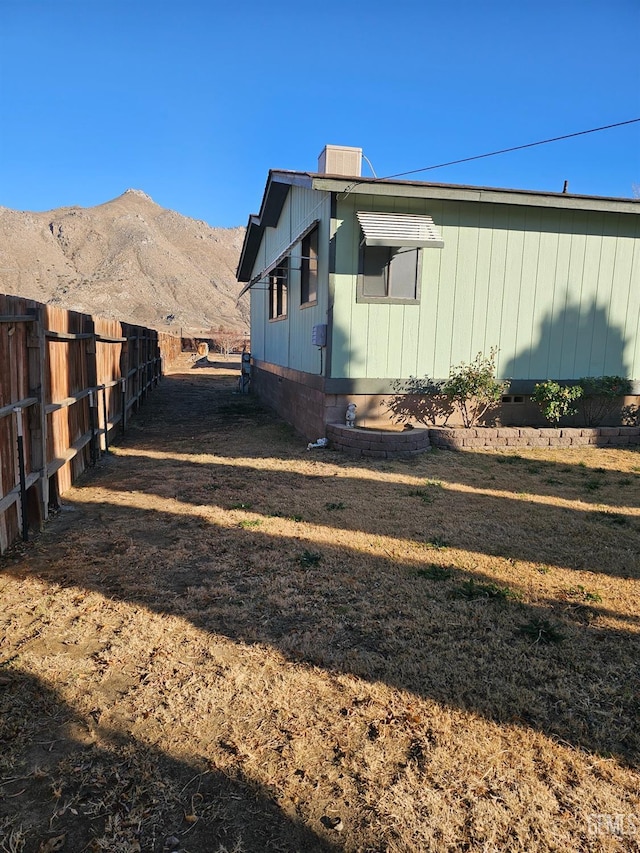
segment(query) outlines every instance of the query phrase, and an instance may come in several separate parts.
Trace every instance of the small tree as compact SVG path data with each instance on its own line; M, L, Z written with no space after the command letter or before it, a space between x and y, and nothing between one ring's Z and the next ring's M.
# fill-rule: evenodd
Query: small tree
M450 401L458 407L465 427L474 426L491 408L499 403L509 382L495 379L496 365L495 365L498 349L493 347L488 357L479 352L474 361L468 364L463 362L451 368L449 379L442 385L442 391Z
M563 416L576 414L577 409L573 402L582 396L583 390L580 385L568 386L561 386L558 382L551 380L536 384L532 398L540 407L545 418L551 423L557 425Z
M579 383L583 390L583 394L580 400L580 407L586 426L596 426L613 413L618 406L622 404L621 398L630 393L631 387L630 381L624 377L612 375L613 376L589 377L580 378Z
M211 336L215 347L221 354L227 356L242 349L244 342L244 337L242 333L236 329L219 326L217 330L211 329Z

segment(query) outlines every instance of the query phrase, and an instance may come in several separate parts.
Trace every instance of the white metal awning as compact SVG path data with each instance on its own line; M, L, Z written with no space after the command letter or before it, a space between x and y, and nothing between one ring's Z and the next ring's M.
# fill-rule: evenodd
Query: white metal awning
M271 272L289 255L292 249L296 244L304 239L319 223L319 219L314 219L311 223L300 232L297 235L278 255L278 256L265 267L246 284L238 296L238 299L255 284L266 277Z
M421 215L358 211L356 215L363 233L363 243L368 246L401 247L423 247L442 248L444 244L440 233L431 216Z

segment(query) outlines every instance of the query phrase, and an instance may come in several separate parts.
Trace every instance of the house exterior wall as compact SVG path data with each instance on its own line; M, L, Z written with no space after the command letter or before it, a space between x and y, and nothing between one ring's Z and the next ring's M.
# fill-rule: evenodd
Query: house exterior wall
M315 220L319 220L318 303L300 307L300 241L292 247L287 318L269 321L267 284L259 283L251 287L251 323L254 390L311 441L322 436L324 423L343 422L347 402L357 402L359 424L380 427L390 424L391 415L385 402L399 388L393 384L413 376L445 379L452 366L498 347L498 377L511 380L511 394L530 394L536 381L548 378L570 380L617 373L635 381L634 395L640 393L640 216L630 213L549 206L444 198L396 197L353 191L314 190L291 184L275 227L265 227L250 277L261 273ZM430 215L441 232L445 247L423 249L420 300L417 305L356 302L360 231L355 212L360 210ZM502 407L502 423L538 422L529 404ZM310 341L313 325L328 322L328 348L321 350Z
M334 225L336 259L332 285L334 304L330 371L331 378L365 379L406 378L412 375L446 379L451 365L471 361L478 352L498 347L498 376L515 380L574 379L587 375L619 374L640 381L640 219L637 215L459 201L390 198L352 194L338 200ZM421 299L418 305L363 304L355 302L360 232L355 211L366 210L430 214L441 231L445 247L423 249Z
M285 319L269 320L268 286L260 282L251 288L251 338L252 354L256 360L317 375L321 373L324 355L311 342L312 329L315 324L327 322L330 207L330 194L293 186L289 192L276 227L266 228L253 270L252 275L257 275L289 246L292 240L316 219L319 219L318 296L316 305L300 307L301 243L297 243L291 252L287 315Z

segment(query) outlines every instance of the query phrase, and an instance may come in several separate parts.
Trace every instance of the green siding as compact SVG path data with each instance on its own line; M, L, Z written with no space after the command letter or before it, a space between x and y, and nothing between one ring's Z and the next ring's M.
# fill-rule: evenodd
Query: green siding
M531 208L526 211L526 222L527 228L523 236L522 267L522 277L519 298L516 333L516 340L532 341L535 337L537 288L540 260L541 236L540 230L541 216L539 209ZM528 374L532 368L530 357L524 367Z
M411 375L445 378L451 365L473 359L478 352L499 346L499 372L502 377L518 379L574 378L618 372L640 380L639 316L640 312L640 219L638 215L424 199L397 199L351 194L337 201L334 330L331 375L337 378L407 378ZM443 234L444 249L424 249L420 305L376 305L355 303L359 230L355 222L355 211L361 209L431 214Z
M301 243L296 243L291 252L287 318L271 322L268 318L268 293L266 283L259 282L251 288L251 303L252 353L255 358L278 365L316 374L321 373L321 356L316 346L311 343L312 328L315 324L327 322L330 209L330 194L292 186L287 196L277 226L273 228L266 228L251 276L257 275L284 251L296 236L315 220L319 219L318 297L317 304L300 308L300 271Z
M638 271L640 267L640 239L636 239L633 245L629 289L629 298L626 313L626 319L624 332L625 350L625 362L636 366L636 376L640 375L640 275Z

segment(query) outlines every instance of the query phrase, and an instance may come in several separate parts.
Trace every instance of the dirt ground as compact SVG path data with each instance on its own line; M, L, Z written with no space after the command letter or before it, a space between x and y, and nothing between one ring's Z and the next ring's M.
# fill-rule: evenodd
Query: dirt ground
M616 851L640 848L640 453L636 450L571 450L461 453L433 452L411 461L356 460L333 451L315 450L252 398L237 394L238 362L223 360L191 365L185 359L155 390L122 439L68 494L44 531L0 558L0 851L7 853L137 853L237 853L343 851L354 853L421 853L425 851Z

